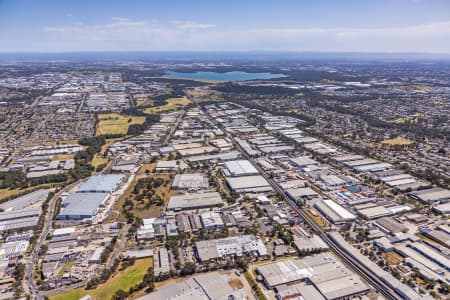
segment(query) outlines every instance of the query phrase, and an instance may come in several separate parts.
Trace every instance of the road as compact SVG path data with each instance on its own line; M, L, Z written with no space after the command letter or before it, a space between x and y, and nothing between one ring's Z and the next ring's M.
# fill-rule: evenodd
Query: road
M45 242L47 236L52 228L53 218L56 208L57 201L63 193L68 191L74 187L74 186L79 183L78 181L63 188L50 199L49 204L45 218L43 228L41 233L35 246L29 256L25 258L26 264L26 272L25 276L26 280L26 283L24 291L32 295L33 299L42 299L43 297L39 295L38 289L34 281L33 276L33 271L38 262L39 252L42 246Z
M231 139L237 150L248 160L252 163L252 164L259 172L270 184L273 188L291 208L301 216L305 221L329 246L343 261L371 285L383 294L387 299L394 300L402 300L403 298L398 295L395 291L388 286L376 275L370 270L356 260L344 249L343 249L331 239L328 236L325 231L321 228L306 214L304 210L299 208L295 202L287 196L283 189L259 166L254 158L249 156L242 148L239 144L235 142L234 138L221 127L220 124L214 121L225 133L227 137Z

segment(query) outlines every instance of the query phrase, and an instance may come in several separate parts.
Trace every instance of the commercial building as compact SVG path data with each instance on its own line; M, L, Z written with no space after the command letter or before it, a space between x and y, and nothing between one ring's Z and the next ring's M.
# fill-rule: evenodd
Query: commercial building
M236 160L232 161L228 161L224 163L225 167L224 171L226 176L231 176L235 177L242 176L255 175L259 174L259 173L255 167L247 160Z
M269 192L273 191L271 186L264 177L258 175L253 176L233 177L226 177L226 181L231 190L238 193L254 193Z
M206 208L219 207L225 205L219 193L215 192L206 192L204 193L195 193L183 195L170 196L166 209L168 211L172 211L193 210Z
M339 223L352 221L356 219L356 216L348 211L344 208L332 200L328 199L323 199L316 202L314 206L330 221L335 224Z
M221 259L229 257L241 257L245 255L258 256L267 256L267 251L261 239L253 235L243 235L241 236L237 236L219 239L196 242L196 246L198 258L203 262L207 262L211 260Z
M209 185L208 180L208 179L204 174L200 173L195 173L193 174L177 174L175 177L172 185L172 189L181 189L192 190L207 189Z

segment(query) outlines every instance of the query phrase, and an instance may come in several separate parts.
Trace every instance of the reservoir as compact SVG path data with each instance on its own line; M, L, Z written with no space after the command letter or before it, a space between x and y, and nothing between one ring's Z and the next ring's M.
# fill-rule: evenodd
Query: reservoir
M262 79L269 79L287 77L283 74L275 74L266 72L262 73L252 73L240 71L234 71L219 73L221 72L200 71L189 73L175 72L171 71L166 73L163 77L166 78L179 78L197 80L206 80L227 82L232 81L240 81Z

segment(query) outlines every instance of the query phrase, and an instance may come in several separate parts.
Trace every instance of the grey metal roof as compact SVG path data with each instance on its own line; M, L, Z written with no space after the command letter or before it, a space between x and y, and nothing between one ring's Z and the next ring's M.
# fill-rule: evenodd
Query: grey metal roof
M109 193L87 193L72 193L64 200L63 205L64 207L60 213L58 217L59 219L72 218L78 219L82 219L94 216L97 210L102 203L109 197Z
M92 176L84 183L77 189L77 192L98 192L100 193L104 192L108 193L112 193L121 180L126 176L123 175L110 174L106 175L100 175Z

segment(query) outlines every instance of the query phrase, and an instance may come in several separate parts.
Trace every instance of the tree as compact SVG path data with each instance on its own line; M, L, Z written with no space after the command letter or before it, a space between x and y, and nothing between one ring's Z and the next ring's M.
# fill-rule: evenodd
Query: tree
M184 276L194 274L196 271L196 267L194 263L190 262L186 262L183 266L181 270L181 275Z
M128 292L124 291L121 289L120 289L116 291L113 295L111 299L112 300L125 300L128 296L129 295Z

